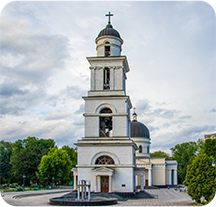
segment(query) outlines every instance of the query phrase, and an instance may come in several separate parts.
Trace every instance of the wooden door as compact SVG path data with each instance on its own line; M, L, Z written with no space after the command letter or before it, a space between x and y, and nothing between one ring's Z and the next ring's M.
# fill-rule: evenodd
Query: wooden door
M101 176L101 192L104 193L108 193L109 191L109 176Z
M145 186L148 186L148 179L145 179Z

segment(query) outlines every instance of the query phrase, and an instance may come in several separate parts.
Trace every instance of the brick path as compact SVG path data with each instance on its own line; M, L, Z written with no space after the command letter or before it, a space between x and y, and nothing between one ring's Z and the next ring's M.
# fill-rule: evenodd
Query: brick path
M145 190L150 193L158 195L158 199L129 199L125 202L119 202L119 203L115 205L124 206L191 206L193 202L189 196L186 193L182 192L176 191L173 189L159 189L155 190ZM0 204L4 204L0 206L5 206L5 202L4 203L3 199L9 204L15 206L49 206L49 198L57 197L61 196L66 193L64 191L56 193L55 194L53 190L53 194L48 194L33 196L21 197L17 198L13 198L16 193L11 192L9 193L4 193L4 197L0 199ZM21 195L22 194L26 192L20 192L17 194ZM39 192L42 193L42 191Z

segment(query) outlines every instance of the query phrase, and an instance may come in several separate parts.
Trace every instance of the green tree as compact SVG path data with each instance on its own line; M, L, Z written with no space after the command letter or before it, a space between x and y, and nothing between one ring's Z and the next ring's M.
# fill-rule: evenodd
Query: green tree
M77 154L76 149L73 148L65 145L61 148L66 151L69 156L72 163L72 168L76 166L77 162ZM74 172L70 171L69 178L71 180L73 180L73 173Z
M10 157L12 153L12 143L8 142L6 142L3 140L1 140L0 143L0 171L1 169L0 174L0 182L3 183L9 183L10 180L9 179L10 167L11 169L10 161Z
M177 161L178 163L178 183L183 183L183 182L185 179L186 174L187 170L187 166L192 163L193 159L197 156L199 147L198 148L198 144L195 142L190 141L185 143L175 145L175 147L171 148L172 154L173 159Z
M212 200L215 194L216 178L216 168L212 166L212 161L213 157L212 156L210 157L203 153L204 154L199 154L187 168L187 172L184 183L188 188L188 193L192 198L194 200L200 204L202 196L209 202Z
M155 157L166 158L166 160L172 160L172 157L168 156L170 155L162 151L156 151L152 153L150 153L151 158L152 157Z
M216 138L211 138L203 140L203 145L202 149L203 153L204 153L208 156L211 157L209 156L214 156L212 157L216 158Z
M54 175L54 181L55 183L60 181L60 183L65 183L70 180L69 176L72 168L72 161L71 161L69 156L66 151L62 149L58 149L55 147L51 148L50 147L50 151L48 153L48 155L44 155L41 160L40 165L39 163L38 170L42 171L41 176L41 181L46 183L45 184L47 185L51 183L52 183L52 178Z
M75 167L77 163L77 154L76 149L73 148L65 145L61 148L66 151L69 156L71 161L72 161L72 167Z
M29 137L27 138L22 140L18 140L13 143L13 149L10 161L11 167L11 178L12 182L22 183L22 176L25 172L26 178L26 183L27 185L31 182L30 181L34 183L38 181L37 177L35 173L40 162L42 156L48 153L50 147L54 147L55 143L54 140L50 139L40 139L33 137Z

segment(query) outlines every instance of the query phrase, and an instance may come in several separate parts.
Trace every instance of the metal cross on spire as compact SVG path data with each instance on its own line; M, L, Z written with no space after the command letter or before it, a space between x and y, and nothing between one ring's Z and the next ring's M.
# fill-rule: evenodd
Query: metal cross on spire
M110 10L109 13L104 16L108 16L108 24L110 24L111 23L110 18L110 17L114 15L110 13Z

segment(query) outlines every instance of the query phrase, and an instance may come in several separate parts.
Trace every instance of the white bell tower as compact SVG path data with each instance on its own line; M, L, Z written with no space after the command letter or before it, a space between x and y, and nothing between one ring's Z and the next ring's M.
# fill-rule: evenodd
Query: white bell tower
M76 144L78 148L78 176L79 180L83 179L87 180L91 180L93 191L101 191L100 180L104 175L108 176L109 184L108 192L114 191L125 192L133 192L134 186L135 149L136 151L138 149L136 144L130 138L130 127L131 123L130 118L130 110L132 106L130 98L126 93L126 73L129 72L129 68L126 56L121 56L121 51L123 42L118 31L114 29L110 22L110 16L113 16L110 13L105 16L109 17L108 23L104 29L100 31L95 41L96 45L97 55L96 57L86 57L90 64L91 77L90 90L87 97L82 97L85 101L85 111L84 115L85 119L85 136ZM130 177L129 181L126 177Z
M114 29L110 22L110 18L111 14L106 15L110 17L107 25L105 29L101 30L98 36L95 41L97 45L96 49L97 51L97 57L86 57L90 64L91 78L90 90L88 93L88 97L83 97L86 103L85 120L85 137L99 137L103 136L114 137L125 137L130 138L130 110L132 106L129 96L126 95L126 73L129 72L129 68L126 56L121 56L121 49L123 42L118 31ZM111 124L112 122L112 127L104 129L102 117ZM113 117L111 118L108 121L108 117ZM110 133L106 133L108 129ZM96 107L93 109L93 105ZM106 108L108 110L102 110Z

